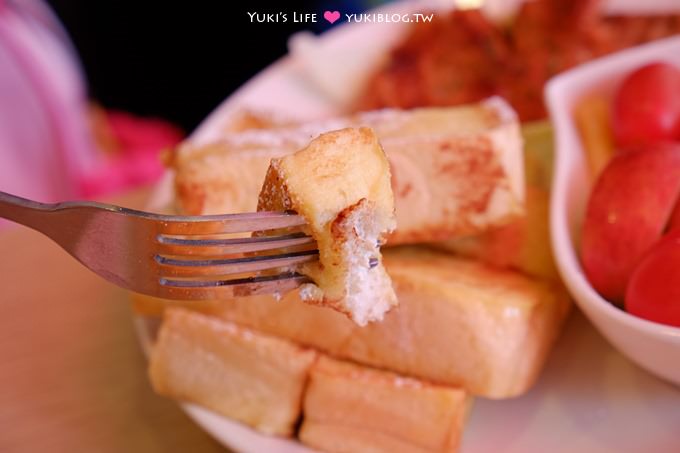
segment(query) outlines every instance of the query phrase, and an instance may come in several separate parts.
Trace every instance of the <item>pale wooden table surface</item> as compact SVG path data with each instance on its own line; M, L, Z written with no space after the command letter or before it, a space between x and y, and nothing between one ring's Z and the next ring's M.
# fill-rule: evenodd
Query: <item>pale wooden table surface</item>
M3 228L0 234L0 452L185 452L216 452L225 450L187 418L173 402L156 396L147 382L145 360L137 343L131 319L131 311L124 292L91 273L44 236L26 228ZM143 207L146 192L142 191L113 200L126 207Z

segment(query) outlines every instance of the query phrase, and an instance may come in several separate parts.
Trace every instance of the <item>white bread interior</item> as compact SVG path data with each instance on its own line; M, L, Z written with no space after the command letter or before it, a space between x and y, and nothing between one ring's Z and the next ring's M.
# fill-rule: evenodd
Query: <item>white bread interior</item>
M149 375L154 390L161 395L195 403L226 416L240 421L264 433L291 437L301 413L302 396L309 370L316 358L316 353L281 339L257 333L229 322L210 317L196 312L175 308L166 311L157 341L152 350L149 367Z
M322 134L301 150L293 154L272 160L259 196L258 211L295 211L308 221L305 230L316 240L320 260L299 266L298 272L308 275L314 281L300 292L307 301L330 307L343 313L359 325L363 326L370 322L379 321L398 302L390 280L383 266L380 248L387 234L395 229L394 200L391 188L389 165L373 131L367 128L349 128Z

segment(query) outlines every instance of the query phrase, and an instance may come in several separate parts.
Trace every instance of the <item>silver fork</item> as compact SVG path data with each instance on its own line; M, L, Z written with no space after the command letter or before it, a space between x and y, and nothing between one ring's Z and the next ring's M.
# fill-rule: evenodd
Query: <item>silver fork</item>
M282 294L310 280L294 271L297 265L319 259L315 241L298 230L306 223L301 216L282 212L265 212L204 216L175 216L154 214L93 202L68 202L53 204L41 203L0 192L0 217L19 223L45 234L88 268L114 284L140 293L163 298L188 300L222 298L269 293ZM285 229L285 233L271 236L239 238L219 237L219 235L248 232Z

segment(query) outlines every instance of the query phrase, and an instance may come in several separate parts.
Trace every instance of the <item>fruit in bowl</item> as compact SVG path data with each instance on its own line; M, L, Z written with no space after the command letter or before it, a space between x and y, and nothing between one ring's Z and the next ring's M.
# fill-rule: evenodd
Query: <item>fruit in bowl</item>
M680 228L671 231L663 238L645 255L637 266L629 281L625 296L626 310L635 315L649 320L672 325L680 327Z
M680 140L680 69L670 64L663 62L656 62L644 66L635 71L628 76L617 91L612 103L612 127L615 140L619 146L626 146L663 140Z
M680 196L680 141L680 115L680 70L668 63L656 62L645 65L626 76L614 94L611 104L611 130L616 148L610 161L601 172L590 195L582 231L581 259L585 274L592 286L606 299L616 304L622 304L629 312L653 321L680 326L680 320L673 316L674 311L680 312L680 298L673 296L673 280L662 281L653 277L657 268L661 271L667 267L666 261L658 258L667 255L666 248L673 248L673 241L660 240L674 217L673 212ZM651 282L659 283L658 294L665 294L670 297L664 302L657 300L658 295L647 295ZM653 246L660 249L650 258L646 258L644 272L637 271L643 257ZM635 285L630 291L632 274L636 274ZM586 140L586 153L596 152L590 149Z
M582 232L581 257L585 273L593 287L605 298L616 303L622 303L630 277L641 258L663 234L680 193L680 144L653 144L640 149L619 152L611 160L599 177L590 196Z
M677 300L677 279L674 268L661 265L660 261L668 262L674 251L657 252L657 245L680 225L678 201L666 203L666 218L658 213L658 234L649 239L649 249L642 251L627 280L624 293L616 304L602 296L589 281L582 256L584 233L589 201L601 176L628 152L643 152L673 140L654 140L650 143L624 146L615 138L611 122L614 115L612 101L628 76L646 65L664 61L680 69L680 36L622 51L591 62L557 76L548 83L545 94L555 132L555 163L550 208L550 224L551 242L558 270L574 301L603 336L624 355L653 374L680 385L680 367L677 358L680 353L680 329L672 320L671 302ZM619 190L628 192L628 196L647 189L633 182L634 174L621 178ZM651 205L631 201L631 211L641 211ZM662 321L649 315L656 310L666 318ZM649 288L660 283L664 284L656 292ZM594 144L597 151L596 160L590 153ZM635 308L636 304L645 305L646 312ZM584 108L582 104L589 99L594 101ZM588 121L578 119L584 111ZM590 125L585 134L581 126ZM664 241L663 249L670 246Z
M669 231L675 230L676 229L680 229L680 198L676 204L676 205L669 221L668 227Z

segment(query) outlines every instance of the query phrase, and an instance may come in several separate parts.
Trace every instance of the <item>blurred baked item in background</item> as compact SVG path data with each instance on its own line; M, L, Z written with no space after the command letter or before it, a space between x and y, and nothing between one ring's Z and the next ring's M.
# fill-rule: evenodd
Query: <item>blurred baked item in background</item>
M356 110L370 110L387 107L411 108L416 107L454 105L475 102L493 95L500 95L509 101L523 122L546 118L546 112L543 102L543 85L552 76L576 65L609 53L652 40L680 33L680 15L650 16L605 16L600 13L601 0L536 0L524 2L516 16L507 24L493 24L478 10L456 10L435 15L433 21L414 24L410 33L392 52L387 64L372 77L366 87L357 98Z
M259 334L248 329L192 311L177 309L172 309L165 312L162 326L150 357L149 374L154 390L161 395L195 403L226 416L243 422L264 433L291 436L300 417L303 392L309 370L316 358L316 353L281 339Z
M391 185L390 166L374 132L368 128L347 128L322 134L310 142L308 146L293 154L272 159L259 195L257 211L295 211L308 221L303 230L315 239L319 253L318 261L302 264L296 271L310 277L314 283L306 284L300 292L304 301L330 307L346 315L360 326L383 319L384 314L398 303L390 279L383 266L380 250L386 236L396 228L394 200Z
M391 245L440 240L479 233L492 227L506 224L524 214L524 184L522 140L516 115L506 103L497 97L476 104L449 108L416 109L411 111L385 110L305 123L292 127L279 127L267 130L248 130L238 133L227 133L213 143L196 146L185 144L176 149L170 163L175 170L175 185L178 210L182 213L195 215L253 211L270 160L290 154L305 147L311 139L326 131L359 126L370 127L375 131L390 162L398 228L388 239Z
M213 302L192 301L185 306L273 335L289 339L304 345L314 347L331 355L435 382L462 387L474 395L498 399L517 396L528 390L536 379L569 311L570 301L560 285L535 280L513 271L496 269L482 263L423 248L409 247L383 250L385 267L392 280L400 304L388 313L383 321L361 328L337 312L301 303L298 291L290 292L280 300L268 295ZM166 306L176 306L181 303L135 295L135 309L142 314L158 314Z
M220 128L221 132L226 133L240 132L248 130L263 130L281 127L292 126L298 123L293 118L279 113L268 111L249 109L239 109L222 119Z
M460 256L477 259L499 268L507 268L521 271L530 276L548 279L554 281L559 280L559 275L555 266L550 244L549 227L548 223L549 213L549 203L548 192L530 185L527 189L526 215L506 225L491 229L479 235L464 237L431 244L437 248L453 252Z
M393 373L371 369L346 362L342 362L321 356L311 370L309 383L304 400L304 416L299 435L302 442L315 448L332 453L378 452L457 452L471 400L463 390L402 377Z
M526 197L525 214L505 225L492 228L482 233L431 244L435 247L453 252L459 255L480 260L497 267L515 269L528 275L553 281L560 281L550 244L549 223L549 206L553 161L553 129L547 121L523 124L522 131L524 143Z

